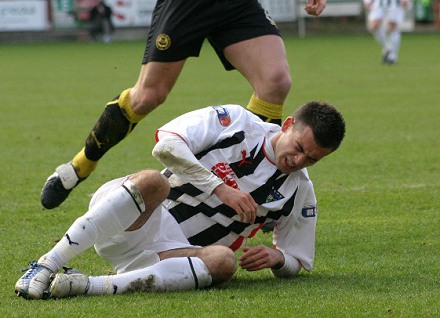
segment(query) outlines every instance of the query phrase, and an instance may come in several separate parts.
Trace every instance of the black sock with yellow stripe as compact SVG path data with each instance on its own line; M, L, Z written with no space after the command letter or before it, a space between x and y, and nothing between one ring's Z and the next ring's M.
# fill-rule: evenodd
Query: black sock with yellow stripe
M103 112L90 133L86 140L85 147L72 159L72 164L80 178L85 178L95 170L98 161L102 158L106 152L126 137L135 127L139 121L143 119L146 115L139 115L134 112L131 106L129 96L129 88L120 94L117 98L107 104Z

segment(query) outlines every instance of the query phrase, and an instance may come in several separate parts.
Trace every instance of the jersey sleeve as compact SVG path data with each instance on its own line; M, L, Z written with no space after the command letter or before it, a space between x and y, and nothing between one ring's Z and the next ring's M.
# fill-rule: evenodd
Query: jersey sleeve
M200 190L211 195L215 187L224 182L200 163L196 158L196 154L200 153L216 144L220 140L232 134L237 130L248 125L250 118L249 113L240 106L236 105L226 105L206 108L188 113L177 118L157 130L156 135L157 143L153 150L153 156L179 177L189 182Z
M153 156L171 171L185 181L190 183L200 190L208 194L211 194L217 186L224 182L200 163L184 141L177 135L170 133L163 133L161 138L152 151Z
M303 189L298 192L294 208L291 214L280 219L273 233L273 241L275 246L285 255L286 261L286 267L291 266L296 259L300 263L302 267L308 271L312 269L314 260L315 248L315 234L317 218L317 204L312 182L307 177L307 173L301 177L308 180L302 180L301 186ZM280 276L284 276L283 266L279 271ZM277 277L277 272L275 269L274 273ZM294 259L289 260L290 257ZM292 272L293 275L297 274Z

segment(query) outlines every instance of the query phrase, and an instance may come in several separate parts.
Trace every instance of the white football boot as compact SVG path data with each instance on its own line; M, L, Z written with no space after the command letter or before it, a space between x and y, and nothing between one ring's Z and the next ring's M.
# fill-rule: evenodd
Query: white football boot
M49 293L51 298L61 298L80 295L86 294L89 288L90 284L88 276L84 274L79 273L69 274L59 273L52 276L53 279L50 285L49 289Z
M49 287L50 283L50 278L53 273L50 269L41 265L37 264L37 261L33 261L29 263L30 269L28 269L24 275L19 279L15 285L15 292L17 295L26 299L45 299L49 297L47 291Z

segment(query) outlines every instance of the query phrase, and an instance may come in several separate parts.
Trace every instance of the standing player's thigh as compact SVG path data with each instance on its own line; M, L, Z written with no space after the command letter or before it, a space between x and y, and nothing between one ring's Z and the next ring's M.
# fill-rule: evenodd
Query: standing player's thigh
M253 77L264 78L275 72L288 72L289 70L285 47L281 37L276 35L266 35L236 43L229 46L224 49L224 54L228 61L248 79L251 83L255 83L256 79Z
M258 0L249 0L245 1L224 1L224 5L221 12L221 19L217 19L215 27L212 27L208 35L208 39L211 45L215 50L226 70L231 70L240 67L238 61L232 59L238 54L227 48L229 48L236 44L268 35L275 35L280 36L280 33L274 21L269 15L267 11L262 7ZM265 50L269 50L266 46ZM283 46L282 40L281 45Z
M398 7L395 7L387 10L386 19L388 23L394 23L397 25L401 25L399 24L403 23L404 17L404 11L402 8Z
M368 20L371 24L372 21L378 21L383 19L385 14L384 9L383 9L380 7L373 7L370 11L368 15Z

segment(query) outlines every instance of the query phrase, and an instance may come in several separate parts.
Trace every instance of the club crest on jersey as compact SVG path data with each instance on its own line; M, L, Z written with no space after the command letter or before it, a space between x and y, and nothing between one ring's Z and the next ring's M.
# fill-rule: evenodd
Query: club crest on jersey
M303 208L301 213L304 218L316 217L317 213L317 211L316 207L310 207L306 208Z
M273 188L272 189L270 193L266 198L265 203L268 203L280 200L284 198L284 196L277 190Z
M223 107L213 107L217 113L217 116L220 124L225 127L229 126L231 122L231 119L229 114L227 110Z

